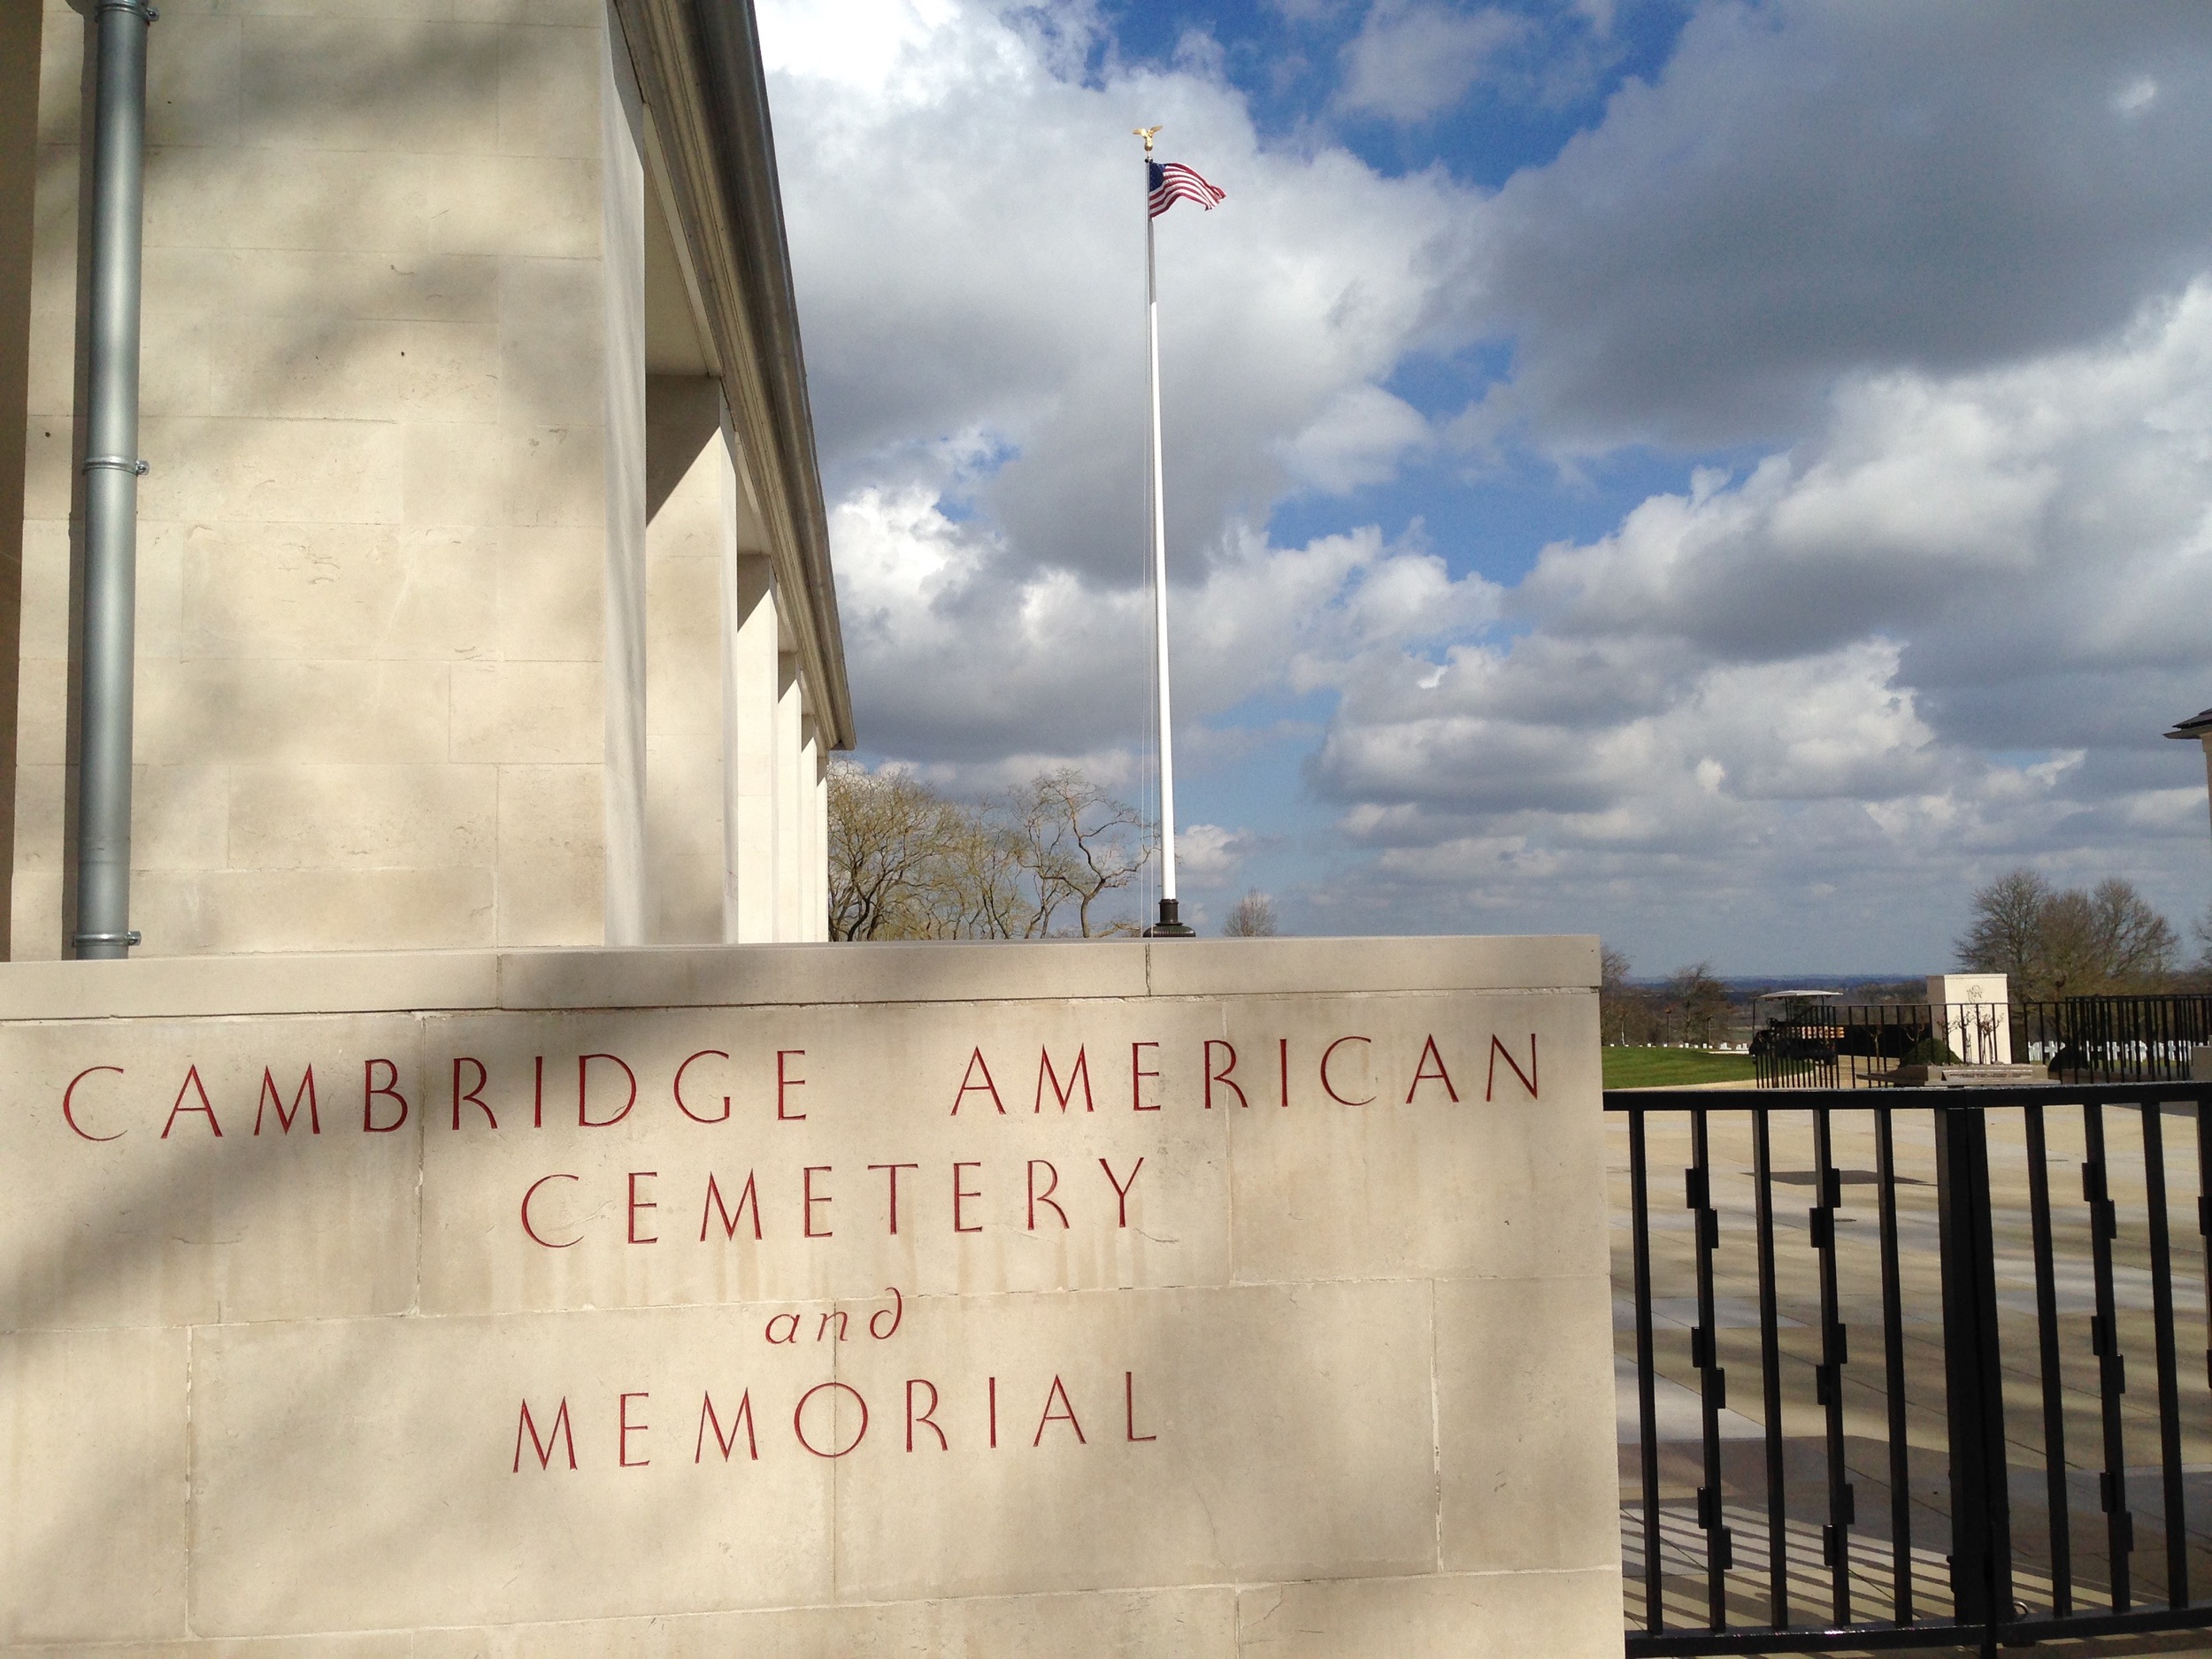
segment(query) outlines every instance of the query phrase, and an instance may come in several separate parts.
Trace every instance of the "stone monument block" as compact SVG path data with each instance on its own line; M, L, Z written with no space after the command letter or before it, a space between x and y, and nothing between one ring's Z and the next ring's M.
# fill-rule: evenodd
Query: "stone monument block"
M1941 1010L1947 1045L1967 1064L2012 1065L2008 976L2001 973L1955 973L1926 976L1926 992L1930 1004Z
M0 966L0 1160L14 1184L0 1218L0 1646L61 1654L128 1641L179 1659L269 1638L271 1655L1617 1655L1621 1614L1608 1243L1593 940L1430 940L741 948Z

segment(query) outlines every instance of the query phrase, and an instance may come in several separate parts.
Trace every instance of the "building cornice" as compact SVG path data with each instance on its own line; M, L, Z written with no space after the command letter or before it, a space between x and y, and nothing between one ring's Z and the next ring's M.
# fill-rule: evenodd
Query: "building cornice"
M761 519L781 593L804 596L783 613L813 698L815 719L833 749L850 749L856 738L766 95L751 0L613 0L680 223L672 227L687 243L734 432L755 475Z

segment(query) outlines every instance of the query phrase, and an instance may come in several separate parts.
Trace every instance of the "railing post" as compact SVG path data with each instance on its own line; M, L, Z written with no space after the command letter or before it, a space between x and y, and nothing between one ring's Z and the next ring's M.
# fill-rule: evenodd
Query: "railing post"
M1984 1652L1992 1652L1998 1630L2012 1617L2012 1573L2003 1406L1985 1125L1978 1108L1935 1107L1939 1235L1953 1532L1951 1566L1956 1622L1981 1628Z

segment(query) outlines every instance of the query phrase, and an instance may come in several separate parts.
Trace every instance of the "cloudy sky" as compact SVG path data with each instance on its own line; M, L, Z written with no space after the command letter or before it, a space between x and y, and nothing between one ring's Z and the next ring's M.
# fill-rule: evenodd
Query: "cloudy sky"
M1301 933L1598 931L1649 974L1705 957L1724 972L1923 972L1945 968L1975 885L2024 862L2068 884L2125 875L2185 926L2212 898L2212 842L2200 757L2159 733L2212 699L2212 10L2204 6L1588 0L1517 6L1421 0L757 0L864 757L979 791L1066 758L1134 795L1145 775L1143 235L1138 124L1229 193L1213 213L1179 205L1158 225L1179 806L1186 905L1209 922L1256 886Z

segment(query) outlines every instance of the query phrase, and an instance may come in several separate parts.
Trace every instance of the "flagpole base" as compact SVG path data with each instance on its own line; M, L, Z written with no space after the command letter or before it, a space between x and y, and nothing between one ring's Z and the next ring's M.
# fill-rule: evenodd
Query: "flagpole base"
M1159 902L1159 918L1156 925L1145 930L1144 936L1149 938L1190 938L1195 936L1194 930L1179 920L1179 902L1177 899L1163 899Z

